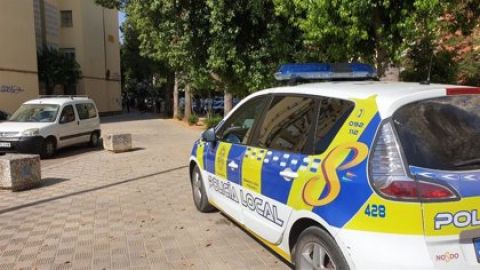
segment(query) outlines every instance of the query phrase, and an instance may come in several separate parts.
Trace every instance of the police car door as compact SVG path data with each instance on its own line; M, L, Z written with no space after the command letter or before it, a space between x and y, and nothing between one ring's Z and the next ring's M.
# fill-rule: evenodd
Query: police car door
M316 102L312 97L298 96L279 96L274 97L257 131L257 136L245 155L243 163L243 173L242 177L244 190L240 197L243 206L244 220L246 226L266 240L272 243L278 243L281 239L292 210L287 204L293 181L298 176L297 172L313 146L312 139L315 122Z
M209 198L221 209L242 224L243 222L240 197L241 193L241 180L242 164L243 158L247 150L247 144L252 136L255 124L265 109L266 104L270 97L268 96L261 96L252 98L239 107L224 123L216 133L218 140L216 143L210 143L206 146L205 165L207 178L205 179Z

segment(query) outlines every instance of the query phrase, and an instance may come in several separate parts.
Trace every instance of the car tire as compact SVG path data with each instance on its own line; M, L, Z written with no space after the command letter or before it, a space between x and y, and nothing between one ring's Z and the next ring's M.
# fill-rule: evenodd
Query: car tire
M295 269L299 270L320 269L349 270L350 268L343 254L333 238L324 230L315 226L308 228L301 233L294 248L294 261Z
M193 200L196 207L200 212L205 213L215 211L215 209L208 201L208 199L204 184L200 170L198 166L195 166L192 172L191 176L191 180Z
M90 136L89 146L94 148L98 147L100 139L100 137L98 133L99 132L93 132Z
M45 159L52 158L56 153L56 141L52 138L48 138L43 141L40 155L42 159L43 158Z

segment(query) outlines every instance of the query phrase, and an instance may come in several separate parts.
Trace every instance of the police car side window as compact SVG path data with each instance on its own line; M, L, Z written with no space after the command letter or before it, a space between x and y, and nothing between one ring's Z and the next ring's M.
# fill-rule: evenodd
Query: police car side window
M296 152L303 153L308 152L309 140L310 135L315 122L315 106L316 102L314 98L297 96L275 96L264 119L259 131L259 135L256 141L256 146L264 148L289 152Z
M266 96L261 96L248 101L239 108L225 123L217 134L220 140L226 142L236 144L246 144L248 140L252 135L254 126L256 122L261 115L265 107L268 97Z
M324 152L328 147L337 134L340 129L352 111L354 107L354 103L349 101L342 100L331 98L321 98L318 118L316 130L315 135L315 154L320 154Z

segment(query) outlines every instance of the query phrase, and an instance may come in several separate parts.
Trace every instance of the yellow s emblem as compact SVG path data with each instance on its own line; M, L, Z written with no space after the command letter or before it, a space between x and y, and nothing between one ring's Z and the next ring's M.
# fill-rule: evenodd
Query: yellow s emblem
M322 175L313 177L306 182L303 191L303 199L305 203L311 206L323 206L331 203L337 198L341 190L340 181L337 174L337 170L346 170L358 165L366 159L368 155L368 148L366 144L359 142L354 142L341 145L333 149L325 158L321 164ZM329 193L323 198L318 198L315 194L319 193L314 191L319 182L326 182L329 187ZM354 156L350 161L341 166L339 165L344 162L345 155L345 151L354 151Z

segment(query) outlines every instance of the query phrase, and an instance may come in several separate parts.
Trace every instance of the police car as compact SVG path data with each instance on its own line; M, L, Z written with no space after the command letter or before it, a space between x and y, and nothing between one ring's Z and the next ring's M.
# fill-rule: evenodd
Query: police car
M282 67L276 75L278 79L329 80L325 82L299 84L260 91L243 100L216 128L206 131L194 145L190 161L190 171L194 202L199 211L206 212L219 209L298 269L480 269L480 88L431 84L384 82L369 79L376 77L376 70L366 65L291 64Z

